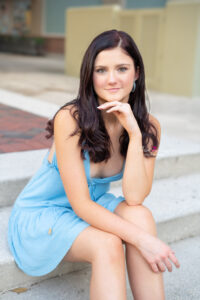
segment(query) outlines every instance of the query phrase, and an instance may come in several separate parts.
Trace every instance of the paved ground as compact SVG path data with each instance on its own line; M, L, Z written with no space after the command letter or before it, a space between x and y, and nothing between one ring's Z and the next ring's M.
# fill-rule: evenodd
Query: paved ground
M70 100L72 94L75 96L78 90L79 79L74 77L68 76L64 73L64 55L51 55L43 57L24 56L22 55L6 54L0 53L0 88L20 93L27 96L31 96L37 99L41 99L45 101L50 102L56 103L60 105L64 104L68 100Z
M46 148L50 147L51 143L51 140L46 139L45 136L48 133L45 131L46 123L48 119L40 117L35 115L6 105L0 104L0 153L14 152Z

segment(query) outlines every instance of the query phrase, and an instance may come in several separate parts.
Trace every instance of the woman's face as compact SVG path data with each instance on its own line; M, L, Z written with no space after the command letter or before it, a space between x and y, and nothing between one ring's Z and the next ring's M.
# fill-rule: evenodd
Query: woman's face
M133 60L122 48L118 47L115 48L101 51L97 56L94 64L93 81L94 89L98 97L99 104L106 102L115 101L128 102L130 92L132 91L134 81L138 78L138 72L136 73L134 65Z

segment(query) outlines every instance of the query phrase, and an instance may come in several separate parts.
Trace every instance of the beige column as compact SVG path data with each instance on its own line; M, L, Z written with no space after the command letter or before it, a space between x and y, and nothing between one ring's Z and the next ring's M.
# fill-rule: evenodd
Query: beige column
M125 0L102 0L102 4L105 5L113 5L114 4L123 5Z
M65 69L67 74L74 76L79 76L79 72L82 59L85 51L94 37L102 32L106 30L115 29L120 29L119 22L119 16L120 6L114 5L104 5L104 6L73 8L67 9L67 25L66 36L67 36L65 48L66 58L66 62Z
M39 36L43 34L42 30L43 14L43 9L44 5L43 4L44 0L34 0L32 1L32 5L31 14L32 12L31 19L31 35L35 36Z
M160 86L160 91L179 95L190 96L200 96L200 0L179 1L169 1L166 7L165 14L165 29L164 34L163 57L163 61Z

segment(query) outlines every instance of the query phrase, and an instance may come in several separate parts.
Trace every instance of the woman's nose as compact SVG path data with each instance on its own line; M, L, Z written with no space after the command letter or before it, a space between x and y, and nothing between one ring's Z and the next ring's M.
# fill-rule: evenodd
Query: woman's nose
M111 83L115 83L116 81L116 77L114 73L115 72L109 72L108 75L108 82Z

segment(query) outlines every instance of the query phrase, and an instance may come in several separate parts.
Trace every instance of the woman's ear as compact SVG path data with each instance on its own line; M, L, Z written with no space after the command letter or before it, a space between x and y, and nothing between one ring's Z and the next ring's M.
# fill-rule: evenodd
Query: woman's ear
M135 79L136 81L139 77L139 67L138 65L135 75Z

